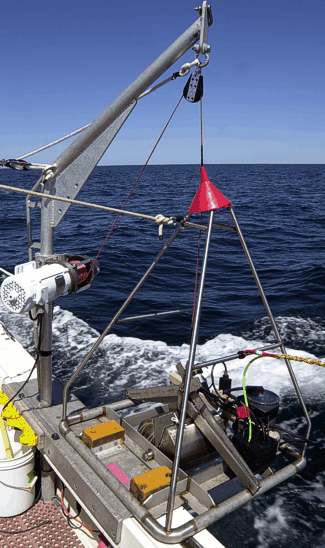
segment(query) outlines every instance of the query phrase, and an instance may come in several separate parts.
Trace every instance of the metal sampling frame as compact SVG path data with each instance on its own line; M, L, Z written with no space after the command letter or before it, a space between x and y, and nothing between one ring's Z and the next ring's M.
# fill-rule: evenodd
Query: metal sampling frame
M192 375L202 367L237 358L237 355L221 357L202 364L195 364L195 359L210 243L213 227L230 230L237 233L249 264L276 337L277 343L266 348L280 347L284 355L286 351L232 207L228 207L233 226L214 222L214 211L209 212L208 226L192 223L189 216L178 222L176 228L154 261L88 353L63 389L57 380L52 381L52 323L53 303L47 304L42 315L42 336L39 347L38 386L40 401L34 395L36 387L34 380L26 387L26 397L15 403L38 434L38 447L51 468L64 482L101 530L118 544L123 520L133 515L156 540L169 544L183 542L225 515L301 470L305 465L306 442L300 452L288 445L281 450L294 460L275 473L269 469L262 478L255 476L219 424L217 419L200 396L200 380ZM185 370L178 366L183 382L178 386L162 387L127 391L127 400L93 409L85 409L77 398L69 396L69 388L173 242L182 231L189 228L206 230L206 238L198 297L194 318L189 355ZM191 47L208 60L208 28L212 21L211 7L205 0L199 10L200 17L110 105L57 159L49 169L45 170L32 191L41 190L41 244L32 241L30 207L39 207L27 197L28 242L30 261L35 248L41 250L37 257L39 267L53 254L53 230L60 222L71 204L55 200L53 196L74 200L108 147L136 105L138 97ZM170 486L160 490L142 504L106 467L117 455L127 472L135 474L165 465L172 470ZM187 415L213 446L218 456L213 462L194 474L184 472L180 467L183 436ZM104 458L84 444L79 437L82 429L113 419L125 429L125 443L114 449ZM155 419L160 430L165 426L166 414L176 411L180 413L173 462L135 429L147 417ZM207 491L228 484L236 476L243 486L238 492L216 505ZM177 528L172 528L173 509L185 503L189 504L197 515L189 522ZM310 420L290 362L285 360L291 378L307 422L306 439L310 431ZM156 402L156 408L121 417L118 412L135 406L140 402ZM13 395L19 384L13 384L3 387L8 396ZM161 525L156 519L166 513L166 525ZM66 413L69 400L70 414Z

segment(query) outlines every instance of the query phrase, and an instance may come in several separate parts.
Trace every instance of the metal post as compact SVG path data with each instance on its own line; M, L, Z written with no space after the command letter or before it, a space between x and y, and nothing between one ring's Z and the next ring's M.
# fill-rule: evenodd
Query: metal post
M214 211L210 211L208 228L205 246L200 283L198 298L195 313L188 361L186 366L183 397L175 447L175 455L173 465L172 475L167 505L166 528L167 533L171 530L173 509L175 500L177 481L177 477L180 461L183 437L185 422L187 413L187 409L192 373L195 357L199 328L202 305L206 274L208 257L213 225Z
M52 502L52 500L55 494L55 473L42 454L40 454L41 481L42 499L44 503Z
M160 260L166 252L183 227L183 223L180 223L165 245L159 253L154 261L130 294L109 324L97 340L80 365L71 377L65 386L63 392L63 399L62 422L66 420L67 414L67 397L69 388L101 343L104 338L110 332L112 328L133 298L136 293L142 286Z
M239 358L238 353L234 353L236 354L229 355L204 362L199 363L194 365L193 370L198 370L204 367L208 367L237 359ZM278 343L257 348L256 350L262 352L262 351L266 351L280 347L280 344Z
M52 327L53 303L47 303L42 317L39 349L40 353L39 359L38 378L38 384L41 407L50 407L52 404ZM53 230L51 226L51 214L50 201L43 197L42 201L41 218L41 256L46 257L53 254ZM44 189L44 193L51 194L52 182L46 182Z
M281 348L283 354L286 354L286 350L278 330L271 310L261 284L253 262L236 218L233 208L229 208L230 213L240 240L242 246L246 256L253 275L269 318L275 334ZM303 410L303 412L307 422L307 427L305 437L308 440L311 428L311 422L296 379L293 369L289 360L285 359L285 361L293 384L298 398ZM306 449L307 443L305 443L301 454L303 456Z
M32 239L31 218L31 211L32 203L31 201L32 195L27 195L26 200L26 210L27 232L28 254L29 261L33 261L33 243ZM44 184L45 179L44 175L42 175L32 189L32 192L35 192L39 187L43 182ZM33 203L34 207L35 203Z

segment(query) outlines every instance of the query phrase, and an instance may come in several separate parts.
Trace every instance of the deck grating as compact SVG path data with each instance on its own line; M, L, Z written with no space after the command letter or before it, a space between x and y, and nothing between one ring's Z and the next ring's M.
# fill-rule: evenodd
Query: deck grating
M41 500L36 505L24 513L14 517L4 518L0 518L0 548L83 548L83 545L69 525L57 506L53 502L44 504ZM51 522L27 532L25 530L46 520ZM1 530L13 532L22 531L20 534L9 534L1 533Z

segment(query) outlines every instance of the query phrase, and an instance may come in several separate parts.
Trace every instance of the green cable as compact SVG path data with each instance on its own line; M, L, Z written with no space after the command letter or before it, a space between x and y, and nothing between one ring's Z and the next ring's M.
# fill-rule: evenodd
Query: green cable
M245 368L243 376L243 390L245 406L248 408L248 402L246 390L245 385L246 380L245 379L246 374L249 367L254 361L262 357L263 356L256 356L249 362ZM251 440L252 436L252 424L251 419L252 418L248 417L249 426L249 430L248 443L249 444Z

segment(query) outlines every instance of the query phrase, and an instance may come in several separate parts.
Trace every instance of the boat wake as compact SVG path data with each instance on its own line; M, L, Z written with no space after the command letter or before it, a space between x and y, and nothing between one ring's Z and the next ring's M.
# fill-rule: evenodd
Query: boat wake
M72 390L89 406L99 405L122 398L126 389L133 387L143 388L149 384L164 385L168 384L168 376L179 361L185 364L189 353L189 345L172 346L161 341L145 340L111 334L106 337L97 351L75 382ZM64 384L95 342L99 333L85 322L68 311L56 305L54 309L53 332L53 372ZM204 344L197 346L196 362L202 362L229 355L250 348L257 348L271 341L269 336L257 338L258 333L262 335L266 328L263 319L256 324L256 329L250 338L236 336L231 334L221 334ZM291 381L284 362L268 358L264 358L251 365L246 379L253 384L262 385L282 396L293 391ZM325 379L325 369L315 365L293 362L294 370L305 398L321 398ZM33 352L32 324L27 314L23 315L14 315L8 312L0 302L0 320L24 346L28 351ZM313 340L321 335L321 329L314 321L280 317L276 319L282 330L288 329L297 336L304 329L304 336ZM241 386L245 361L237 359L227 365L234 386ZM289 348L288 352L300 356L315 357L311 354ZM215 370L216 380L223 373L223 367L220 363ZM204 375L210 377L211 368L205 368Z
M325 449L324 436L325 407L324 400L325 369L314 365L292 362L299 383L312 420L312 445L307 451L312 455L303 474L296 476L289 481L226 517L209 528L212 533L229 548L247 547L252 548L284 548L297 542L296 536L299 530L299 541L296 546L307 546L312 538L314 547L324 547L325 475L323 457ZM189 345L172 346L160 341L145 340L109 334L77 380L72 389L83 402L90 407L124 398L124 391L132 386L142 388L149 385L168 385L168 376L180 360L184 365L188 357ZM98 332L72 313L56 305L54 309L53 336L53 372L65 383L97 338ZM295 434L304 435L305 428L304 421L297 417L297 400L284 362L266 358L253 363L247 373L247 382L265 387L279 394L281 399L279 422ZM202 362L250 348L257 348L272 340L267 331L266 320L255 321L253 328L241 337L230 334L222 334L197 347L196 362ZM314 320L289 317L278 317L277 322L283 335L290 333L291 340L298 344L301 336L312 342L324 335L323 327ZM27 315L15 315L7 312L0 301L0 319L11 333L33 354L32 324ZM239 359L228 363L228 370L234 386L241 385L245 362ZM306 505L314 517L312 528L306 519ZM221 363L215 370L216 382L224 370ZM288 352L301 356L307 353L287 348ZM207 368L205 374L210 374Z

